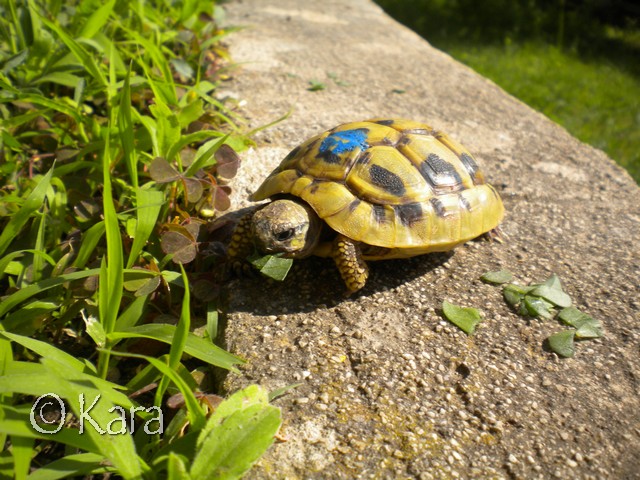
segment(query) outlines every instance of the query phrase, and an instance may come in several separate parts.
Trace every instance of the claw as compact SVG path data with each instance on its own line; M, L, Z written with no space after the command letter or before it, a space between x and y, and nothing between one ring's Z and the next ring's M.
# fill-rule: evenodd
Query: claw
M507 235L501 230L500 226L498 226L493 229L487 232L483 235L487 240L491 241L495 241L502 244L504 243L507 237Z

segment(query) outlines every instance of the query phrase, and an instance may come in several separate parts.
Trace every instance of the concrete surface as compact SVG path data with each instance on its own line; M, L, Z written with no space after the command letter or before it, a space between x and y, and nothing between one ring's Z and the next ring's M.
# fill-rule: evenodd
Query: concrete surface
M498 187L506 205L505 244L475 241L452 253L372 264L372 278L362 292L346 300L338 273L329 261L318 259L299 261L283 284L256 279L235 280L231 285L225 338L228 349L248 360L240 375L230 375L224 383L229 392L255 381L272 390L299 382L300 386L275 402L284 410L283 437L253 469L247 478L594 478L640 478L639 337L637 328L640 317L640 188L604 154L572 138L567 132L392 20L370 1L238 0L226 5L229 24L247 27L229 39L233 59L243 65L222 93L244 99L252 128L263 125L293 109L291 117L257 136L259 147L242 155L244 161L236 186L235 201L244 200L288 151L305 139L338 123L375 117L400 117L423 121L450 134L473 152L490 182ZM564 327L555 321L528 320L513 313L502 299L500 288L479 282L481 273L502 268L512 270L521 285L557 273L577 306L603 323L606 337L578 344L575 358L561 359L544 348L544 338ZM482 309L485 319L471 338L442 319L439 309L443 300ZM322 81L327 88L315 92L307 90L310 80Z

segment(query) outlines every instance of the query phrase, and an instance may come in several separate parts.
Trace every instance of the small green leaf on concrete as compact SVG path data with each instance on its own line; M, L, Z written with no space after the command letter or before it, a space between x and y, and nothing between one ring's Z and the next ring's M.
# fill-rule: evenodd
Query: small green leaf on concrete
M317 80L313 80L309 81L309 86L306 90L313 91L325 90L326 86L325 84Z
M525 296L517 290L511 287L511 285L508 285L503 288L503 295L506 302L513 308L517 308L522 301Z
M547 338L550 349L559 355L566 358L573 357L575 351L574 344L575 330L564 330L551 335L548 339Z
M327 72L327 76L333 80L336 85L341 86L350 86L350 83L342 80L338 78L337 74L334 72Z
M603 336L602 328L599 322L594 319L590 319L594 322L588 322L584 324L576 330L576 339L588 339L599 338Z
M564 309L559 313L558 318L566 324L576 328L576 338L583 339L598 338L603 336L602 327L599 321L580 311L574 307L569 307Z
M570 326L577 328L582 324L583 318L588 316L576 308L574 307L567 307L559 312L558 317L564 323Z
M526 317L530 316L530 313L524 301L524 297L523 296L523 301L518 305L517 311L518 315L523 316L521 317Z
M541 317L547 319L553 318L553 314L550 310L550 304L541 298L530 295L525 295L524 300L524 304L526 308L529 315L533 317Z
M516 284L508 284L504 286L505 289L509 289L521 295L524 295L529 293L534 290L537 286L524 286Z
M545 285L551 288L556 290L563 291L561 283L559 278L554 272L548 279L544 281L541 285Z
M563 308L571 306L572 302L570 297L565 293L558 289L544 284L541 284L529 293L535 296L541 297L558 306Z
M293 259L285 258L273 255L264 255L266 256L250 257L248 260L261 274L278 281L283 281L286 277L293 263Z
M482 321L479 310L467 307L462 307L452 304L445 300L443 303L442 307L445 318L469 335L473 335L476 325Z
M513 274L507 270L501 270L499 271L495 271L486 273L480 277L484 282L495 284L502 284L510 282L513 278Z

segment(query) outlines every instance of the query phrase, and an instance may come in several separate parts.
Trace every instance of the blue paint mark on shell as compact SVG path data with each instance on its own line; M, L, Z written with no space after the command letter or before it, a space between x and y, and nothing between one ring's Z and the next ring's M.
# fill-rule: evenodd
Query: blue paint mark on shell
M360 129L355 129L336 132L330 135L323 140L320 146L319 151L320 154L329 154L340 155L358 148L362 151L368 148L367 137L368 129L364 128L358 128Z

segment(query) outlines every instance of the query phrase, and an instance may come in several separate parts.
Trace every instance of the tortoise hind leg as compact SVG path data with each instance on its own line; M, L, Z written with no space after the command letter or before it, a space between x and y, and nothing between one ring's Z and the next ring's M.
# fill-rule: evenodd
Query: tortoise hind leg
M490 241L494 241L501 244L505 242L505 240L506 234L501 230L500 226L498 226L493 229L487 232L482 235L485 239Z
M339 234L335 239L332 246L332 255L340 274L348 289L348 294L351 294L363 288L368 277L369 272L367 264L362 258L362 254L358 243L343 235Z

